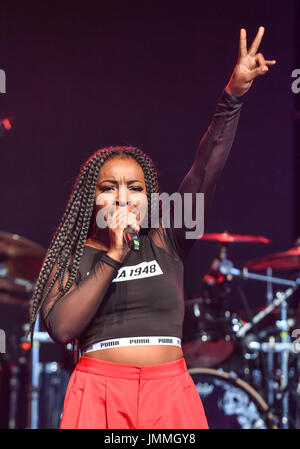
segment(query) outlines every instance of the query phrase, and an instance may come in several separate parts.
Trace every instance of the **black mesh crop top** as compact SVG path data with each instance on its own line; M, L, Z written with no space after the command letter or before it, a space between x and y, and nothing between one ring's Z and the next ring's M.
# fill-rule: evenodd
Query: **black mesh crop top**
M104 251L85 245L77 280L66 294L56 302L51 290L42 307L42 317L50 336L58 343L66 344L78 338L80 350L95 342L113 338L147 336L171 336L181 338L184 314L183 269L185 259L195 239L186 239L186 231L192 231L183 227L176 227L170 213L170 227L160 226L140 235L140 248L139 252L129 251L118 271L100 259ZM207 213L213 197L217 181L223 169L233 142L242 105L241 97L232 96L224 88L212 120L197 149L194 161L191 168L179 186L178 193L204 193L204 213ZM192 204L195 208L194 195Z

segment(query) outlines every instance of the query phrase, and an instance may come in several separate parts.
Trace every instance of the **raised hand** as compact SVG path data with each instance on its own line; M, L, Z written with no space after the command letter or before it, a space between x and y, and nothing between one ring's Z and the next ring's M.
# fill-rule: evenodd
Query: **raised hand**
M233 95L240 96L246 93L250 88L255 78L262 75L266 74L269 70L268 66L273 66L277 62L274 60L266 60L262 54L257 52L263 36L264 34L264 27L260 26L249 50L247 50L247 43L246 30L241 28L240 33L239 53L237 62L229 82L226 87L226 90Z

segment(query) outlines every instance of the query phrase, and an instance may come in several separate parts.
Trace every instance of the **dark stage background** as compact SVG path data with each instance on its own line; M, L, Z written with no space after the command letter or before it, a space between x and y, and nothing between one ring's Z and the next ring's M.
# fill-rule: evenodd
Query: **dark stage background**
M14 127L0 142L1 172L1 207L0 230L18 234L47 248L64 209L81 164L97 149L109 145L137 145L152 156L159 170L162 190L173 193L190 167L197 146L211 119L219 97L229 78L236 62L240 27L246 27L250 45L260 24L267 28L260 50L267 59L277 59L277 64L267 75L256 80L246 96L234 145L219 184L211 216L206 223L205 232L228 232L266 236L272 244L232 244L228 254L238 268L249 259L290 248L300 233L296 191L296 169L297 165L295 135L298 121L294 118L298 100L291 90L291 71L297 67L296 51L296 2L251 1L253 2L147 1L80 3L39 4L0 2L0 27L1 67L6 73L7 93L1 95L1 117L15 116ZM201 279L218 253L218 245L212 242L196 242L187 262L185 277L186 297L197 294ZM11 336L28 317L28 311L15 306L0 304L0 327ZM252 310L265 304L265 285L247 281L244 288ZM234 288L229 299L233 309L238 310L244 307Z

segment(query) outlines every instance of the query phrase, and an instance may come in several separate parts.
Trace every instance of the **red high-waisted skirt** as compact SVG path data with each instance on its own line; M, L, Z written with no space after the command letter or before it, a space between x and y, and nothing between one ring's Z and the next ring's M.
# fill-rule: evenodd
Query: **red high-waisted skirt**
M60 425L60 429L203 429L207 429L208 425L200 396L188 371L184 358L161 364L139 366L100 360L82 356L71 375L65 396L62 417Z

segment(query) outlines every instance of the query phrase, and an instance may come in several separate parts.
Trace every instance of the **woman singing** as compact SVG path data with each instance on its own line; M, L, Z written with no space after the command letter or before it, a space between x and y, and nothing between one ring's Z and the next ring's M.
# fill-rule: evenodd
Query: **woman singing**
M209 428L199 394L187 369L181 346L184 310L183 273L184 262L195 239L186 238L187 228L183 220L181 228L175 226L170 212L170 226L164 226L164 215L172 210L160 211L158 226L142 227L146 216L149 220L158 209L152 194L159 193L157 172L151 158L138 148L129 146L103 148L95 152L82 166L60 223L53 237L37 281L33 301L29 333L33 333L35 320L40 311L47 330L54 341L64 345L76 341L81 356L70 378L64 401L64 405L60 428L81 429L152 429ZM195 193L204 193L204 212L208 211L219 178L234 140L242 103L241 97L250 87L255 78L266 73L275 62L266 60L257 51L265 30L261 26L251 46L247 51L245 28L241 30L238 60L228 84L223 90L213 118L199 145L191 168L181 183L178 192L192 194L192 208L196 208ZM138 250L130 249L123 229L128 227L135 231L139 241Z

